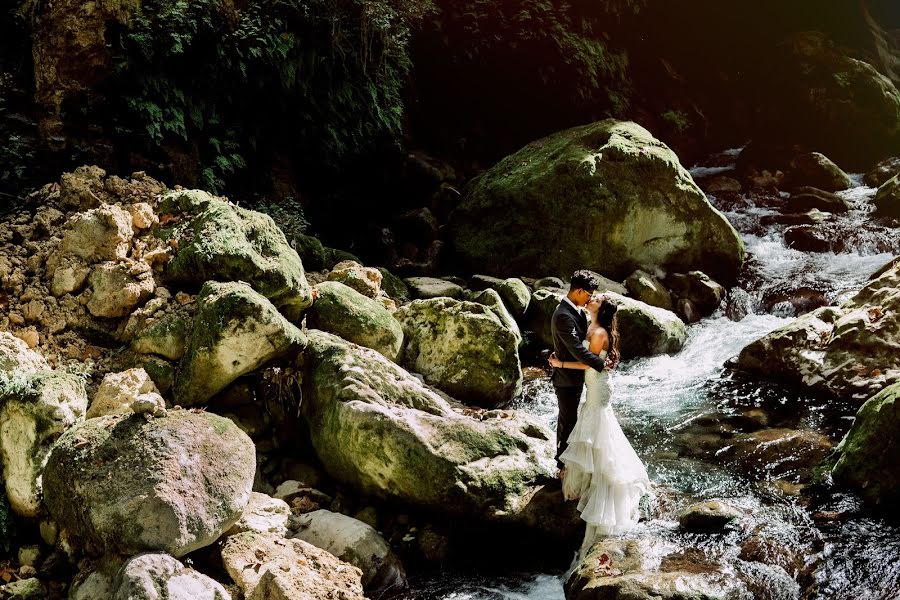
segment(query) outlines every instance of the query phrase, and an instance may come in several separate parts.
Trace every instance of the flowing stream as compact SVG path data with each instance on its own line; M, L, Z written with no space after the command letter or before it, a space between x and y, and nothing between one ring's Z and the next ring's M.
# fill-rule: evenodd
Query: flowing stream
M695 500L722 499L748 513L744 529L711 536L680 532L671 510L656 508L627 536L645 539L656 549L668 553L688 548L718 562L752 583L752 597L777 599L812 598L892 599L900 597L900 527L869 515L855 497L828 491L812 499L798 494L787 477L775 481L783 465L760 464L754 469L736 466L722 458L723 438L756 419L767 426L816 431L837 442L851 424L855 408L779 387L775 384L743 379L723 366L747 344L791 320L809 298L820 304L839 302L864 286L870 275L900 253L897 232L874 226L868 218L875 190L862 185L856 175L854 187L840 194L852 206L850 212L833 217L822 230L841 242L841 253L811 253L787 248L783 240L784 226L773 222L781 196L736 194L722 200L709 196L744 238L749 256L739 285L730 291L728 303L716 315L690 327L688 341L680 354L640 359L621 366L612 376L617 416L657 487L657 503L683 506ZM562 573L514 573L485 577L464 573L443 573L416 580L408 598L444 600L563 600ZM546 376L527 381L524 394L514 407L537 416L549 427L555 428L556 400ZM763 536L785 555L783 569L740 557L741 544L750 534ZM710 160L713 166L691 169L695 179L729 173L737 151L728 151Z

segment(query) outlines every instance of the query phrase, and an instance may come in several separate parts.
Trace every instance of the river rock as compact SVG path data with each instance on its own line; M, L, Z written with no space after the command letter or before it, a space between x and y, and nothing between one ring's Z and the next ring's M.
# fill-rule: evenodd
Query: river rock
M0 452L3 462L3 474L8 500L13 511L24 517L38 517L42 507L42 476L53 445L62 433L83 419L88 404L84 380L72 374L49 371L30 372L11 372L11 377L0 377Z
M799 225L814 225L822 223L831 218L831 214L822 212L814 208L808 212L799 214L783 214L765 215L761 216L759 222L761 227L770 227L774 225L794 226Z
M333 281L341 283L351 288L361 294L369 298L376 298L379 294L381 290L382 274L378 269L370 267L365 267L359 263L354 261L342 261L334 266L332 270L326 277L326 281Z
M676 314L687 324L697 323L702 319L702 315L696 305L687 298L677 298L675 309Z
M190 341L182 362L175 388L175 400L183 406L201 404L239 377L255 370L272 360L303 348L305 342L303 332L283 317L271 302L242 282L218 283L210 281L205 284L197 298L197 310Z
M677 518L682 529L694 531L703 531L720 530L733 521L742 517L743 513L737 508L718 500L709 500L689 505L677 513Z
M900 383L888 387L865 402L860 409L850 430L835 449L834 455L830 457L832 478L837 482L856 488L865 499L885 507L893 507L900 498L900 446L896 434L900 420Z
M852 186L852 179L832 161L824 155L818 152L812 152L794 157L791 162L788 177L792 186L809 186L829 192L833 192L847 189Z
M888 219L900 219L900 175L897 175L880 186L873 200L876 209L875 214L878 217Z
M881 161L865 174L863 181L867 186L874 188L878 188L887 181L900 174L900 157L893 157Z
M326 510L315 510L299 517L297 533L293 537L309 543L330 553L338 558L359 568L362 572L362 583L365 590L372 596L388 590L398 591L407 587L406 576L402 565L389 546L373 527L348 516Z
M272 497L262 493L252 492L249 502L237 522L224 535L229 536L248 531L264 534L271 534L277 537L286 537L288 528L287 524L292 511L285 500Z
M319 295L314 304L307 314L307 326L333 333L347 340L379 351L390 360L396 361L403 345L404 333L401 325L387 309L377 302L342 283L335 281L327 281L316 285Z
M607 292L607 296L618 308L616 315L619 326L621 358L625 360L637 357L676 353L681 350L687 339L687 330L681 319L672 312L630 298Z
M267 298L291 321L299 322L304 310L313 303L301 260L270 216L241 208L199 190L181 190L165 193L160 208L160 212L180 215L183 220L161 230L160 235L169 235L176 241L177 249L166 269L166 277L172 281L199 285L208 280L228 282L235 281L247 282L253 289Z
M831 441L825 436L815 431L780 428L772 428L736 435L728 446L718 452L717 456L741 465L742 469L765 479L785 479L803 483L809 481L814 467L825 457L832 447Z
M86 417L91 418L112 414L140 412L132 409L135 403L148 403L160 407L165 412L165 403L156 386L147 373L143 368L136 368L118 373L110 373L105 375L90 405Z
M613 538L602 540L594 545L565 582L566 600L662 600L725 600L741 597L742 584L724 568L719 568L714 564L691 562L681 565L664 557L661 565L657 557L665 552L664 541ZM667 562L675 564L666 567Z
M399 363L411 370L422 374L428 383L467 403L493 407L509 403L521 390L523 377L517 350L520 341L492 310L484 305L447 298L435 298L427 300L416 300L400 308L395 314L403 329L405 344Z
M420 508L474 518L513 521L527 505L538 481L555 473L551 433L531 417L514 411L471 411L449 401L373 350L353 345L325 332L310 330L303 375L303 413L308 423L313 448L330 475L362 494L400 501Z
M842 241L836 241L831 239L824 230L815 226L801 226L789 227L784 233L784 239L787 246L793 249L804 252L840 252L843 247Z
M441 297L448 297L457 299L461 299L464 295L464 291L462 287L454 283L441 279L429 277L410 277L402 280L407 287L412 297L418 299L429 299Z
M96 266L89 276L88 281L92 294L86 306L93 316L110 318L127 316L138 306L151 296L156 286L152 271L148 264L141 261L124 260L116 262L105 262Z
M486 289L479 292L474 292L470 294L469 300L489 307L501 321L516 337L520 346L523 340L520 328L515 320L506 307L499 294L493 289Z
M803 187L796 190L787 201L781 211L790 214L808 213L813 210L836 214L845 213L850 210L851 206L848 201L835 194L811 187Z
M628 277L624 282L630 296L644 303L671 311L673 310L673 303L671 293L664 287L660 281L651 275L641 270L637 270Z
M731 177L719 175L711 178L701 186L706 192L711 194L726 193L740 193L742 190L742 185L738 180Z
M222 550L222 560L227 571L243 592L246 600L298 600L326 598L337 600L365 600L361 580L361 571L356 567L343 562L329 553L299 539L286 539L250 532L245 532L228 538Z
M231 600L231 596L222 585L209 577L183 565L180 561L165 553L145 553L131 558L121 567L111 585L112 595L110 600L155 600L164 598L168 600Z
M900 381L900 354L896 351L900 338L900 263L897 263L869 283L857 294L839 307L822 307L795 320L746 346L738 356L738 366L743 369L838 397L863 401L887 386Z
M88 420L68 430L55 445L44 471L44 497L51 514L64 532L90 552L118 552L126 555L146 551L162 551L178 557L214 542L238 520L249 501L255 473L255 449L251 440L228 419L209 413L173 410L163 417L148 420L141 415L111 415Z
M498 293L509 310L516 318L524 316L531 298L531 292L528 287L521 279L515 278L500 279L484 275L474 275L470 281L470 286L476 291L487 289L493 289Z
M728 282L735 280L745 255L742 241L723 215L714 209L673 152L638 124L610 119L553 134L530 144L500 162L469 183L464 200L450 217L449 232L455 249L465 264L493 276L569 276L577 269L589 268L620 281L636 269L685 271L698 268Z
M666 277L665 282L675 296L690 300L703 316L707 316L715 312L727 294L725 288L700 271L692 271L685 274L672 274Z

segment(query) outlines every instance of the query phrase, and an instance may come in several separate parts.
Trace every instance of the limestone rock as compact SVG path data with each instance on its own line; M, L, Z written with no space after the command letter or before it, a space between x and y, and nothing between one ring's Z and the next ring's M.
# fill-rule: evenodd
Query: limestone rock
M464 296L464 291L462 287L454 283L441 279L429 277L410 277L402 280L408 288L411 296L417 299L428 299L442 297L448 297L456 299L460 299Z
M543 288L558 288L562 289L565 285L561 278L555 277L544 277L539 279L538 279L533 283L532 288L535 292L536 291Z
M537 481L555 470L550 433L529 416L512 411L486 411L478 419L467 415L459 405L453 405L413 376L374 351L352 345L330 334L310 329L303 374L303 413L309 425L313 447L329 474L363 494L391 499L431 510L509 522L518 519L538 485Z
M366 591L376 595L386 590L397 591L407 587L406 576L402 564L382 537L369 525L351 517L326 510L317 510L300 516L297 533L293 537L304 541L329 552L338 558L361 569L363 586Z
M299 322L304 310L313 303L302 263L296 251L291 247L270 216L241 208L199 190L182 190L166 193L159 210L185 215L185 222L177 223L164 231L177 240L177 251L167 266L166 275L172 281L199 284L211 280L220 282L243 281L268 299L291 321Z
M248 531L264 534L269 534L279 537L285 537L288 531L287 524L292 511L285 500L271 497L262 493L253 492L247 505L238 521L224 535L229 536Z
M421 373L428 383L464 402L493 407L507 403L521 391L523 377L517 351L518 339L491 309L480 304L454 300L450 298L435 298L428 300L416 300L398 309L395 315L402 326L406 342L400 362L412 371Z
M21 376L50 368L45 359L39 354L30 349L26 343L8 332L2 331L0 335L0 377L3 373L12 376L13 372Z
M516 337L520 346L523 340L520 328L515 320L506 307L498 292L490 288L479 292L470 294L469 300L490 307L501 321Z
M115 592L110 600L157 600L163 598L170 600L231 600L231 596L222 585L209 577L183 565L180 561L165 553L148 553L135 556L124 563L113 581L111 588Z
M327 281L333 281L341 283L353 289L359 293L369 298L376 298L381 291L382 275L379 270L371 267L365 267L357 262L353 261L342 261L334 266L332 270L327 276Z
M125 259L134 234L131 215L116 205L102 205L101 207L77 214L67 223L65 233L56 252L48 260L47 266L48 272L54 272L64 258L78 258L89 264L104 261L115 261Z
M175 313L171 313L150 324L136 334L131 343L131 349L140 354L155 354L174 361L179 360L184 356L189 339L190 324L187 318L183 315Z
M377 350L392 361L396 361L402 347L404 336L402 327L390 312L376 301L337 281L327 281L316 286L319 295L307 316L307 326L333 333L349 341Z
M498 292L504 303L511 313L517 318L523 316L527 310L531 297L531 293L529 289L521 279L513 278L501 279L483 275L474 275L471 280L471 285L474 290L478 291L486 289L492 289Z
M525 320L525 328L535 333L545 347L552 348L553 342L551 328L552 316L559 304L567 293L564 289L553 287L539 287L533 294Z
M84 382L80 377L66 373L49 371L29 372L11 372L11 377L5 377L0 372L0 451L3 461L3 473L8 499L13 510L22 517L37 517L41 510L42 478L53 445L62 433L84 418L88 403Z
M80 291L86 283L91 270L89 266L79 259L67 257L61 259L53 272L50 287L51 292L54 296L59 297L66 294Z
M455 250L471 269L497 276L523 275L568 277L577 269L589 268L620 281L638 268L683 271L699 268L729 282L736 278L744 257L743 242L722 214L714 209L672 151L638 124L609 119L559 132L525 146L473 180L467 188L465 198L451 216L448 228ZM578 235L572 235L571 215L578 214Z
M325 598L336 600L364 600L361 578L361 572L358 568L341 561L329 553L299 539L284 539L252 532L246 532L229 537L222 551L222 559L227 572L243 591L246 600L297 600Z
M142 202L128 205L127 204L126 209L132 218L132 225L134 229L139 230L147 229L160 222L149 203Z
M638 269L625 280L625 285L631 297L644 303L664 309L669 311L673 311L673 303L671 294L656 277Z
M145 551L162 551L178 557L214 542L239 519L249 500L255 472L255 449L251 440L229 420L210 413L173 410L167 416L149 420L140 415L111 415L88 420L67 431L54 447L44 472L44 498L52 516L71 539L91 552L116 552L127 555Z
M138 306L151 296L155 288L155 282L150 266L141 261L122 261L118 262L105 262L96 266L91 273L88 281L93 293L86 305L91 314L97 317L123 317L128 315Z
M147 373L143 368L137 368L118 373L110 373L105 376L98 389L87 412L86 418L92 418L112 414L125 414L139 411L132 411L132 405L141 398L144 402L152 400L143 396L151 396L165 407L164 402L156 386Z
M272 360L304 346L304 334L279 313L271 302L242 282L230 283L206 282L197 298L197 311L190 341L182 362L175 390L176 401L184 405L193 405L203 403L240 376L255 370Z

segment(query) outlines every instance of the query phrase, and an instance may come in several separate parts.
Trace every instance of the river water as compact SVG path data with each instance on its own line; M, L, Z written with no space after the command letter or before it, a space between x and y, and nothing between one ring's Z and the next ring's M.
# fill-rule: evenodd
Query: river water
M828 490L811 495L799 493L781 464L736 467L721 457L729 434L756 418L767 426L816 431L837 442L850 425L856 408L738 376L723 366L747 344L791 320L798 311L797 296L819 298L819 302L840 302L864 286L870 275L900 253L900 235L873 224L868 216L875 191L862 185L858 175L853 188L839 194L852 205L849 213L834 216L821 230L840 242L840 252L810 253L785 247L782 225L770 223L782 196L759 194L710 199L734 225L745 241L749 256L738 286L730 290L728 303L717 314L690 327L687 344L678 355L644 358L623 365L612 374L616 412L625 432L645 462L661 504L683 506L695 500L722 499L748 513L741 530L715 535L680 533L670 506L648 507L647 516L628 537L644 539L650 547L666 553L691 549L751 583L753 598L893 599L900 597L900 528L870 515L855 497ZM409 598L443 600L564 600L562 573L508 573L487 577L465 573L445 572L415 579ZM530 379L514 408L529 412L555 429L556 400L547 378ZM781 567L740 559L741 544L750 535L761 536L786 556ZM696 179L730 172L737 149L712 158L712 166L691 169Z

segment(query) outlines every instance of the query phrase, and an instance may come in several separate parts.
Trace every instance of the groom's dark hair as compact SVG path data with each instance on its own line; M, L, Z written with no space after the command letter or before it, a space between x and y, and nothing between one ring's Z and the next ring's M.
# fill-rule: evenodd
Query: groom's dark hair
M570 290L578 289L582 289L592 293L597 290L600 284L600 280L598 275L588 270L580 270L575 272L572 276L570 284Z

